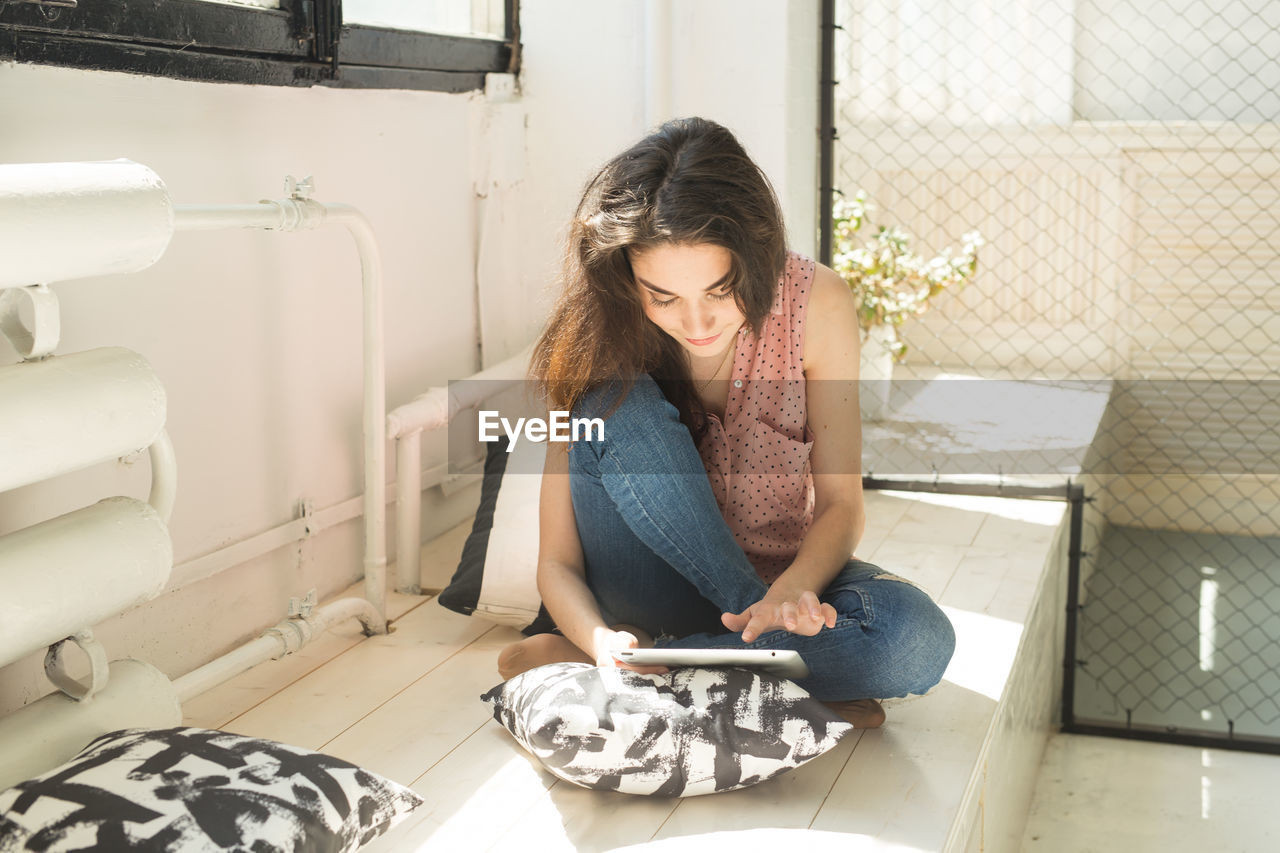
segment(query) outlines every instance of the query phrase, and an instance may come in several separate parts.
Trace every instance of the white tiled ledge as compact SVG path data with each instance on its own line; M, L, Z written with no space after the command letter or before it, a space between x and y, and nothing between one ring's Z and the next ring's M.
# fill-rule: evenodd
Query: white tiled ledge
M868 790L855 787L849 793L860 801L858 826L849 828L879 841L866 849L894 849L895 843L917 850L1016 850L1042 753L1054 717L1061 672L1061 613L1065 590L1068 503L921 493L873 492L868 493L868 516L879 541L867 541L867 559L921 583L939 601L957 630L957 651L941 685L927 697L890 709L885 728L864 734L841 781L864 779Z
M1112 389L1111 380L1018 380L978 374L966 368L899 368L890 386L878 389L888 401L862 423L863 472L875 477L941 478L961 481L975 479L1032 485L1057 485L1098 463L1093 450Z
M857 555L920 584L941 604L957 629L957 651L942 683L926 697L886 702L888 719L883 729L861 732L851 749L845 746L790 775L752 789L681 802L647 834L642 820L634 833L611 833L609 845L585 843L571 836L547 849L721 850L785 839L817 844L838 836L841 850L1016 850L1054 710L1061 671L1061 611L1064 598L1068 503L908 492L867 492L868 529ZM466 529L464 524L424 548L424 562L445 584ZM647 808L642 799L583 793L624 818L627 812ZM557 805L550 800L533 808L554 823Z

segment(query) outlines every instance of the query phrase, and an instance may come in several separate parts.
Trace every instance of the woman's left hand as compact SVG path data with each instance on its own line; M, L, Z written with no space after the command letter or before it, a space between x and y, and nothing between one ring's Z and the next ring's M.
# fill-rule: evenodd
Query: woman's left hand
M834 628L837 616L835 609L829 604L820 602L815 593L810 590L798 592L779 589L775 583L763 599L737 614L722 613L722 622L730 631L741 632L743 642L751 642L765 632L779 629L805 636L815 636L823 627Z

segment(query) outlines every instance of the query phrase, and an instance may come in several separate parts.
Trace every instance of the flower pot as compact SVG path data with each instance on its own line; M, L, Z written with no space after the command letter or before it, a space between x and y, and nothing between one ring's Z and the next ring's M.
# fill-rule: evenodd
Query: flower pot
M861 344L859 375L859 391L861 415L864 420L878 421L889 417L891 382L895 359L894 350L897 340L893 328L888 326L874 326L863 338Z

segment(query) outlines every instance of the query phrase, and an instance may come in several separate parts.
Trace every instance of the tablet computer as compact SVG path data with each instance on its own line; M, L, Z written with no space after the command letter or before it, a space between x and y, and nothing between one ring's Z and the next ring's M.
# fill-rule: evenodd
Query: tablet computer
M774 675L793 680L807 677L810 671L798 652L790 650L744 649L692 649L647 648L614 650L613 655L620 661L638 666L666 666L671 668L696 666L709 667L740 667L759 670Z

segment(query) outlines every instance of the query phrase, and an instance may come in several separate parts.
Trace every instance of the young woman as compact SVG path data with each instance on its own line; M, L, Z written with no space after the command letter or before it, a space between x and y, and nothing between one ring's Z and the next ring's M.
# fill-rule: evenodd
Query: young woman
M876 699L923 692L939 681L954 649L954 633L946 617L922 590L851 556L864 528L858 395L859 331L851 292L835 272L787 249L779 204L767 179L728 130L711 121L693 118L671 121L606 164L589 183L571 225L561 297L535 350L532 369L553 409L604 419L604 438L548 445L541 496L538 589L560 633L533 636L505 649L498 660L503 678L554 661L574 660L619 667L613 651L639 646L795 649L812 670L800 685L865 727L884 719Z

